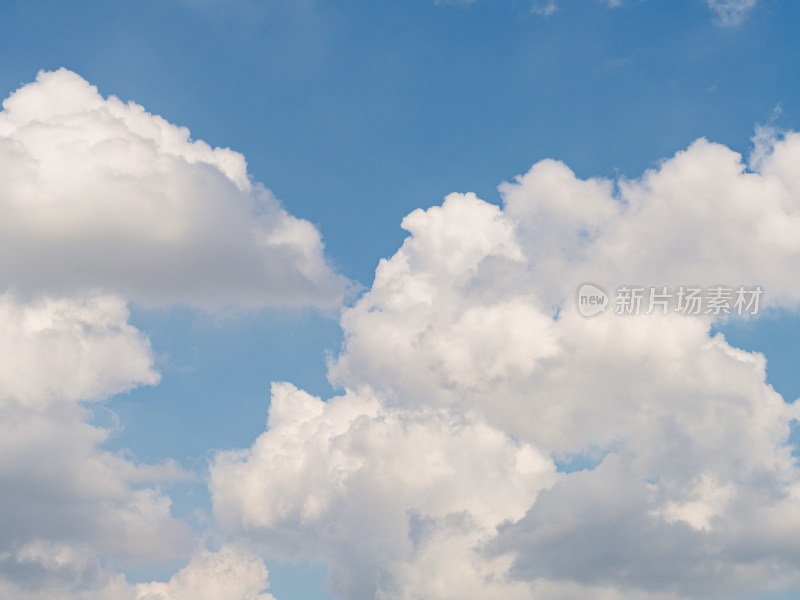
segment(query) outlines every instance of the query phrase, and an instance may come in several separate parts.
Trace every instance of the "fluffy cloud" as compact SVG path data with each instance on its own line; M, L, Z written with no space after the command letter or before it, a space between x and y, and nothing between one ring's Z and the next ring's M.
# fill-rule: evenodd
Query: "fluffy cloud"
M190 554L195 541L191 529L170 515L170 498L159 490L160 483L187 477L178 464L144 465L99 448L110 432L90 423L86 402L99 402L136 386L158 383L149 341L129 323L125 301L113 296L90 296L21 302L8 294L0 296L0 509L4 524L0 534L0 597L25 600L275 600L271 595L262 593L267 586L267 571L259 558L239 548L227 545L218 552L201 552L168 582L130 585L122 574L103 563L124 564L133 561L151 562Z
M0 357L0 397L6 403L12 402L39 410L58 404L70 404L80 400L101 400L140 385L153 385L159 381L159 375L152 368L153 356L149 341L136 329L127 323L129 312L123 300L112 296L89 296L72 299L41 298L32 302L23 302L6 293L0 297Z
M123 575L105 570L91 549L47 542L38 541L25 544L14 551L0 553L0 596L17 600L136 600L134 591L127 583Z
M227 530L259 542L271 554L286 559L328 560L332 591L344 598L445 597L488 598L482 579L496 578L491 598L525 598L527 586L502 581L507 560L484 561L474 549L506 518L520 518L541 489L548 487L556 480L554 464L529 445L517 441L470 415L459 415L440 410L408 411L386 409L375 397L348 395L324 402L288 384L273 385L268 429L247 452L220 453L212 467L210 487L218 520Z
M92 423L91 403L102 403L117 394L160 381L149 340L128 322L130 299L149 306L176 302L211 309L231 306L300 305L336 306L345 282L325 265L319 233L308 223L289 216L264 188L249 181L242 155L190 140L188 131L113 97L105 99L82 78L64 69L41 75L7 99L0 114L0 153L5 167L0 178L0 420L0 596L24 600L164 600L202 599L275 600L266 593L267 571L259 558L234 547L199 554L169 582L131 586L112 565L157 561L191 554L196 533L170 515L171 500L161 485L189 476L174 460L150 466L101 448L111 431Z
M140 332L127 323L128 312L122 300L105 296L76 299L42 300L23 304L8 295L0 296L0 458L0 510L5 524L0 534L0 552L9 552L34 542L87 545L118 559L159 559L189 550L192 537L187 526L172 519L169 500L151 484L186 476L176 464L168 463L158 466L140 465L99 448L109 431L87 423L89 413L82 401L98 401L138 385L157 382L150 345Z
M13 553L0 553L0 595L17 600L275 600L273 596L262 591L268 587L268 573L262 561L251 553L233 546L224 546L217 552L204 551L195 555L186 567L180 570L167 582L156 582L133 585L128 584L123 575L104 568L91 549L44 542L34 542L23 546Z
M140 584L136 586L136 600L276 600L271 594L262 593L268 586L268 573L261 559L249 552L233 546L225 546L217 552L204 551L195 556L189 564L178 572L166 583L154 583Z
M320 234L309 222L290 216L263 186L250 181L243 156L231 150L216 148L190 138L189 131L148 113L139 105L101 96L96 88L71 71L40 72L35 82L22 87L4 101L0 119L0 159L5 167L0 182L0 285L24 294L47 293L61 295L97 289L117 293L145 305L182 304L212 309L231 305L251 307L294 305L337 306L346 282L326 265Z
M332 589L347 598L730 598L749 591L799 583L800 523L796 515L800 476L787 441L791 424L800 414L765 382L765 357L731 347L721 335L711 335L714 316L661 315L580 317L573 302L577 285L591 279L613 290L620 285L763 285L766 306L795 307L800 299L800 285L786 274L800 269L800 187L794 166L800 158L800 135L788 134L749 166L733 150L701 140L633 181L579 180L564 164L546 159L502 189L502 208L469 195L451 194L441 206L413 212L402 222L410 235L395 255L379 264L372 288L342 316L346 346L330 367L330 377L346 393L325 403L285 384L274 387L268 429L250 449L218 455L210 475L216 515L228 535L256 540L270 556L328 561ZM573 473L553 472L553 461L573 466Z
M762 138L751 164L723 146L700 140L635 180L578 179L565 164L547 159L502 188L502 208L469 194L448 196L441 206L415 211L402 222L410 235L395 255L379 264L372 288L341 316L346 345L330 366L330 379L345 392L325 402L287 384L274 384L267 429L249 449L217 454L209 476L215 516L232 543L215 552L201 552L168 582L130 585L102 560L158 559L189 553L192 537L186 525L174 520L158 482L183 476L177 464L142 465L100 449L108 431L89 424L86 404L158 380L149 343L128 321L126 301L114 294L75 294L92 287L118 292L145 304L181 302L197 306L336 303L343 283L325 266L318 234L311 226L287 215L264 190L249 182L241 156L188 140L188 134L137 107L102 97L74 73L46 73L8 99L0 116L0 152L9 167L0 180L0 208L10 216L1 232L0 278L21 293L0 295L0 505L7 525L0 534L0 595L23 599L266 600L267 573L261 560L239 545L243 539L270 557L328 562L331 590L351 599L625 599L730 598L747 591L798 584L800 475L786 440L799 411L766 384L764 357L731 347L721 335L711 336L712 315L579 316L573 304L576 287L588 279L604 285L762 285L766 306L796 308L800 285L787 275L800 269L799 134ZM573 473L557 472L556 463L575 466Z

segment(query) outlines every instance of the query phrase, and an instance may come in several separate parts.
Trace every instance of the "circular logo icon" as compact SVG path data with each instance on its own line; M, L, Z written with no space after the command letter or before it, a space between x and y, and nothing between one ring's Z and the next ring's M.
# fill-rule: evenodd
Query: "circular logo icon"
M577 289L576 305L578 312L584 317L593 317L604 312L607 308L609 303L609 297L605 290L593 283L584 283Z

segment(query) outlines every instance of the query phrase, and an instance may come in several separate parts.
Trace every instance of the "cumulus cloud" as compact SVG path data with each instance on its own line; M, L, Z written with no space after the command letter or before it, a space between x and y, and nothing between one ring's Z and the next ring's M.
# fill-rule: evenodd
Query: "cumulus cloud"
M273 596L263 591L268 587L268 573L262 560L246 550L232 546L224 546L217 552L203 551L196 554L186 567L180 570L167 582L155 582L130 585L121 574L103 566L92 550L49 542L34 542L23 546L13 553L0 554L0 595L17 600L275 600Z
M320 234L312 224L288 214L265 187L250 180L243 155L190 139L190 132L148 112L139 105L101 96L96 88L71 71L40 72L35 82L23 86L4 101L0 119L0 159L5 166L0 183L0 285L27 295L45 292L62 296L94 289L117 293L145 305L181 304L212 309L228 306L338 306L347 282L326 264Z
M158 582L136 585L136 600L276 600L271 594L262 593L268 586L268 572L261 559L246 550L232 546L225 546L216 552L204 551L196 555L188 565L179 571L166 584Z
M93 295L73 299L44 297L32 302L23 302L7 293L0 297L0 356L0 399L40 410L55 404L69 404L81 400L102 400L140 385L153 385L159 381L159 374L153 370L153 353L149 342L143 334L127 322L129 311L124 301L118 297Z
M168 582L131 585L113 566L170 559L191 554L196 538L189 526L170 515L171 499L159 489L161 484L188 476L174 461L151 466L101 449L110 432L89 422L88 402L100 402L136 386L155 384L159 378L153 367L153 352L147 338L129 323L126 302L111 295L22 301L7 294L0 296L0 513L4 516L0 537L0 597L28 600L275 600L263 591L268 586L266 569L260 559L239 547L225 546L217 552L200 552Z
M332 591L343 598L445 597L488 598L483 579L494 578L492 598L525 598L527 586L503 581L506 560L483 561L474 550L506 517L520 518L541 489L551 486L556 479L554 463L531 447L489 426L476 416L455 414L441 410L410 411L387 409L374 397L350 394L324 402L286 383L273 385L268 429L249 451L221 453L212 465L210 487L218 520L226 529L260 543L271 554L289 561L300 557L328 561ZM480 564L480 572L472 572L472 564Z
M331 590L352 600L585 598L628 599L731 598L747 591L798 584L800 475L787 440L798 411L766 383L765 357L737 349L712 332L713 314L581 317L574 308L574 291L586 280L606 286L762 285L766 307L796 308L800 285L786 274L800 269L800 134L761 132L749 164L727 147L701 140L634 180L579 179L564 163L546 159L500 189L504 204L495 207L471 194L450 194L441 205L411 213L402 223L410 235L393 257L380 261L372 288L341 316L346 343L328 372L343 394L324 402L287 383L273 385L267 430L247 449L218 453L211 467L209 485L217 521L231 542L217 552L202 551L169 581L131 585L103 561L152 560L190 553L192 534L174 518L159 482L184 476L178 464L142 465L99 448L109 431L89 423L86 405L158 380L148 339L128 323L127 297L151 306L176 302L209 308L231 305L336 304L344 282L326 267L316 229L286 214L264 189L250 182L241 155L189 140L188 133L115 98L104 99L84 80L64 70L44 74L8 99L0 116L0 152L9 167L0 178L0 208L11 217L0 228L0 275L17 293L0 295L0 509L7 524L0 533L0 595L23 599L270 600L266 568L245 546L277 559L327 562ZM588 458L590 466L566 474L555 466Z
M88 423L89 414L82 401L97 401L139 385L157 383L150 343L127 322L128 313L123 300L107 296L25 302L6 295L0 297L0 454L0 510L5 524L0 533L0 554L36 542L91 546L105 555L124 560L158 559L189 551L192 537L188 527L170 517L170 500L152 484L186 477L178 464L142 465L98 448L110 431Z
M37 541L23 545L13 552L0 552L0 596L17 600L137 600L134 591L128 584L122 574L104 569L93 551L85 547L77 547L49 542Z
M380 261L372 288L341 317L346 345L330 366L330 377L345 393L325 403L285 383L274 387L267 431L248 449L218 455L209 480L217 517L229 536L258 542L269 556L328 561L331 588L345 598L411 599L415 598L732 598L751 591L799 583L800 525L795 509L800 489L800 475L787 440L799 407L785 401L767 384L765 357L732 347L721 334L712 335L713 315L604 315L588 320L577 314L574 297L578 286L589 279L614 290L621 285L669 286L762 285L764 306L794 308L800 300L800 284L786 275L800 269L800 189L795 166L800 158L800 134L787 133L752 166L726 147L701 140L634 180L579 179L565 164L547 159L501 188L502 208L468 194L449 195L441 206L412 212L402 223L410 235L393 257ZM568 462L590 465L566 474L553 468Z
M313 226L286 213L264 187L250 181L242 155L191 140L188 131L147 113L138 105L100 96L95 88L75 74L63 69L44 74L8 97L0 114L0 154L5 168L0 176L0 427L0 596L22 600L165 600L202 599L275 600L266 593L267 573L261 559L233 546L199 554L168 582L131 586L115 566L189 556L197 542L189 525L174 518L164 485L190 476L174 460L151 466L101 448L112 430L92 423L91 403L102 403L117 394L160 381L149 339L129 323L129 300L152 306L177 303L205 308L314 305L337 306L346 282L326 265L319 234Z

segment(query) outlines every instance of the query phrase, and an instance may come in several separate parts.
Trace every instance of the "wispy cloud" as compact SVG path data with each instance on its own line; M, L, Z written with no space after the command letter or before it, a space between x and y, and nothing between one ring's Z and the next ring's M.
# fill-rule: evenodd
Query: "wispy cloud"
M534 2L530 12L546 17L548 17L559 10L559 8L555 0L538 0Z
M722 27L734 27L742 23L747 17L750 12L756 5L759 0L707 0L708 7L715 13L715 23Z

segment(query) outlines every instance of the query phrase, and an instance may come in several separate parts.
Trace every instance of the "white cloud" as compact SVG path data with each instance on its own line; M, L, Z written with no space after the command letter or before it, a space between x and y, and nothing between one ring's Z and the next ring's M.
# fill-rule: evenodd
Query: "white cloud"
M501 189L503 207L454 193L439 207L414 211L402 222L410 235L395 255L380 262L372 288L341 317L347 341L329 374L345 393L324 403L289 384L274 384L267 431L248 449L218 454L209 481L216 518L230 540L246 540L271 557L328 562L331 589L352 600L585 598L713 598L798 582L800 475L786 443L790 424L800 413L765 383L765 358L731 347L722 336L710 337L711 316L579 317L571 303L576 286L590 279L602 285L762 284L768 306L797 307L800 285L786 274L800 269L800 134L761 134L748 167L737 153L702 139L633 181L579 180L565 164L546 159ZM35 296L100 287L149 304L180 302L202 307L336 302L343 283L325 267L317 230L283 212L264 190L250 184L241 155L189 141L187 132L98 92L71 72L47 73L6 101L0 120L0 152L11 166L0 181L0 203L17 228L0 236L17 260L0 260L0 274L23 294L0 296L0 513L7 524L0 533L0 595L23 599L271 600L262 560L234 543L216 553L201 552L168 582L131 585L102 562L166 558L187 553L193 541L186 525L174 520L158 482L183 476L177 464L141 465L99 448L108 431L88 423L85 403L157 381L150 344L129 322L125 301L116 295ZM554 461L592 452L603 458L597 467L569 474L556 473ZM250 280L277 265L287 270ZM300 272L310 287L293 287Z
M333 591L343 598L457 597L462 598L526 598L528 585L502 581L507 560L484 561L474 547L508 517L520 518L539 491L555 482L554 464L527 444L517 442L473 416L438 410L407 411L387 409L375 398L350 394L324 402L285 383L273 385L268 429L249 451L221 453L212 466L210 485L217 518L229 533L244 535L260 543L270 553L286 560L302 557L329 561L329 577ZM481 581L495 579L489 590Z
M726 27L732 27L741 24L756 5L759 0L706 0L709 8L715 13L715 21L719 26Z
M312 225L288 215L262 186L250 182L242 155L190 140L188 131L174 126L138 106L103 97L83 79L64 69L40 75L5 101L0 116L0 156L5 167L0 179L0 425L0 597L24 600L275 600L265 592L268 574L261 559L233 546L199 554L167 583L130 585L116 568L135 562L152 562L190 555L197 533L171 515L171 500L161 486L189 476L174 460L151 466L101 448L112 431L91 423L90 403L102 403L117 394L160 381L149 339L129 323L128 300L148 305L179 303L211 309L233 306L301 305L336 306L346 282L325 265L319 234Z
M101 400L143 384L152 385L159 381L159 375L152 369L153 355L149 341L127 321L129 313L124 301L114 296L91 296L73 299L41 298L33 302L22 302L6 293L0 297L0 357L0 398L40 409L54 403L73 403L80 400Z
M0 159L4 165L0 188L0 284L25 294L46 293L61 295L97 289L117 293L144 305L182 304L212 309L228 306L337 306L347 282L327 266L319 233L312 224L289 215L262 185L250 181L243 155L190 139L189 131L148 113L139 105L101 96L97 89L71 71L40 72L35 83L25 85L4 101L0 119Z
M272 595L264 592L268 585L268 573L261 559L246 550L232 546L224 546L217 552L203 551L196 554L185 568L180 570L167 582L155 582L132 585L127 582L122 574L104 567L90 549L46 542L32 542L12 552L0 554L0 596L17 600L276 600Z
M179 571L166 583L155 583L140 584L136 586L137 600L276 600L271 594L262 593L268 586L268 572L261 559L247 551L233 546L224 546L217 552L204 551L196 555L188 565Z
M36 541L24 545L13 552L0 552L0 597L18 600L136 600L134 590L127 583L123 575L105 570L92 550L48 542Z
M218 552L200 552L168 582L131 585L111 566L137 562L153 562L191 554L195 535L187 525L170 515L171 499L159 489L159 484L188 476L172 460L160 465L144 465L99 448L110 432L90 423L86 402L99 402L133 387L158 383L149 341L129 323L125 302L113 295L54 299L45 298L23 302L7 294L0 296L0 512L4 520L0 535L0 597L29 600L275 600L263 591L267 586L267 571L260 559L242 549L227 545Z
M122 300L106 296L56 300L44 299L24 304L8 295L0 296L0 454L0 510L5 524L0 532L0 554L33 543L55 543L78 547L89 546L102 554L122 560L157 560L189 551L192 535L188 527L170 516L170 499L152 485L186 476L179 466L171 462L155 466L141 465L99 448L110 432L87 422L89 414L82 401L97 401L139 385L157 383L150 343L127 322L128 313Z
M346 598L702 598L724 597L800 582L800 525L795 508L800 492L800 475L786 443L792 422L800 413L765 382L765 357L732 348L721 335L711 337L712 316L579 317L572 302L578 285L589 279L614 290L618 285L763 285L767 306L797 307L800 284L787 274L800 270L800 187L795 166L800 158L800 134L786 134L750 171L737 153L702 139L633 181L579 180L564 164L546 159L502 189L502 209L469 194L448 196L442 206L413 212L402 224L411 233L394 257L380 262L372 288L343 315L345 349L330 366L330 377L346 393L325 403L285 384L274 387L268 428L248 450L219 454L210 474L216 514L227 534L256 541L271 556L328 561L332 588ZM590 453L603 458L596 468L555 476L550 462Z

